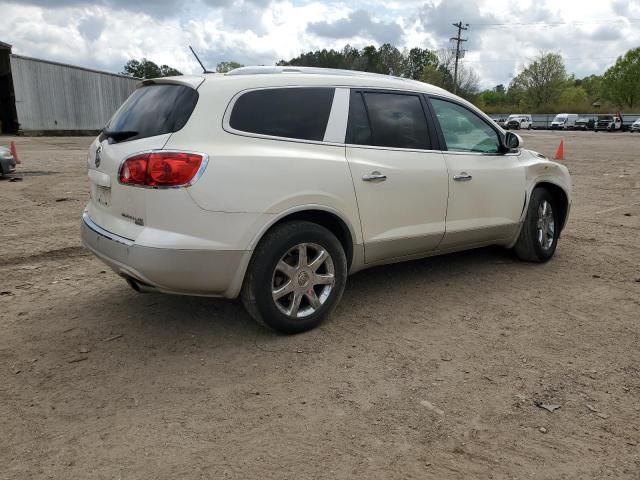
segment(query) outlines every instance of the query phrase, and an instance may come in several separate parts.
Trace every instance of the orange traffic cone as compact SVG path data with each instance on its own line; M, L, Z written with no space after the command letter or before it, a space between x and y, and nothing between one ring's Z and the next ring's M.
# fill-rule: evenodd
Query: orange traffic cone
M15 145L16 144L12 141L11 140L10 146L10 150L15 160L16 164L20 164L21 162L19 159Z
M554 159L556 160L560 160L564 161L565 160L564 155L564 140L561 140L561 141L555 155Z

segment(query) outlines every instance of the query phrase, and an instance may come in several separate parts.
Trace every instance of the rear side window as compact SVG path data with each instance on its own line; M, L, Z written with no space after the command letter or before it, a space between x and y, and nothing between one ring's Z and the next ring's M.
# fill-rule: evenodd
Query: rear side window
M356 144L413 149L430 149L431 147L426 119L420 98L416 95L389 93L366 92L361 95L356 94L351 97L347 142Z
M234 104L229 123L230 127L236 130L263 135L317 141L323 141L333 101L335 88L275 88L247 92L239 97Z
M198 100L198 92L187 86L171 84L154 84L139 88L131 95L114 115L107 125L106 130L111 133L117 132L128 132L129 134L119 136L115 133L112 138L116 140L127 141L175 132L179 130L185 125L192 113Z

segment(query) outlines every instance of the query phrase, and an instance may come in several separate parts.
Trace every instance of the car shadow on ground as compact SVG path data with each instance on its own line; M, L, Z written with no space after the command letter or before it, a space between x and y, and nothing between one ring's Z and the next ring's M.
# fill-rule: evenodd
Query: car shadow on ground
M73 306L77 317L82 319L82 329L95 330L104 336L123 333L136 338L141 342L157 341L163 343L188 340L188 336L196 336L201 344L241 343L258 338L267 343L286 344L287 340L301 336L286 337L254 322L245 311L240 302L214 298L136 293L123 282L109 282L107 289L94 286ZM349 328L350 317L358 317L365 310L369 310L378 302L390 303L401 300L401 296L410 288L423 287L430 282L441 294L456 290L456 281L480 275L494 275L496 265L508 266L519 263L508 250L496 247L489 247L470 251L377 267L359 272L349 278L345 292L337 310L329 321L324 323L319 329L322 334L337 334ZM433 301L429 296L424 298L425 303Z

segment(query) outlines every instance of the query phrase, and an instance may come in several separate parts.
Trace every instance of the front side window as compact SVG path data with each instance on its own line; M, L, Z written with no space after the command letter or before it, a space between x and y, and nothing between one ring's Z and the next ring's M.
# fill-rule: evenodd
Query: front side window
M501 144L498 133L479 117L466 108L451 102L432 98L431 102L439 122L447 146L447 150L451 151L493 153L499 153Z
M230 127L236 130L263 135L315 141L323 141L333 101L335 88L314 88L278 88L250 91L241 95L236 101L233 107L229 122Z

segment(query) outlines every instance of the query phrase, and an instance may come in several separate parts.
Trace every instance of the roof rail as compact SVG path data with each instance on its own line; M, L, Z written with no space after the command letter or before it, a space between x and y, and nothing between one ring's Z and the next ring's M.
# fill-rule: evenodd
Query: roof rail
M289 73L310 74L325 75L350 76L375 77L408 81L409 79L390 75L352 70L337 69L313 67L283 66L247 66L234 69L224 74L229 76L242 75L271 74L285 74Z

